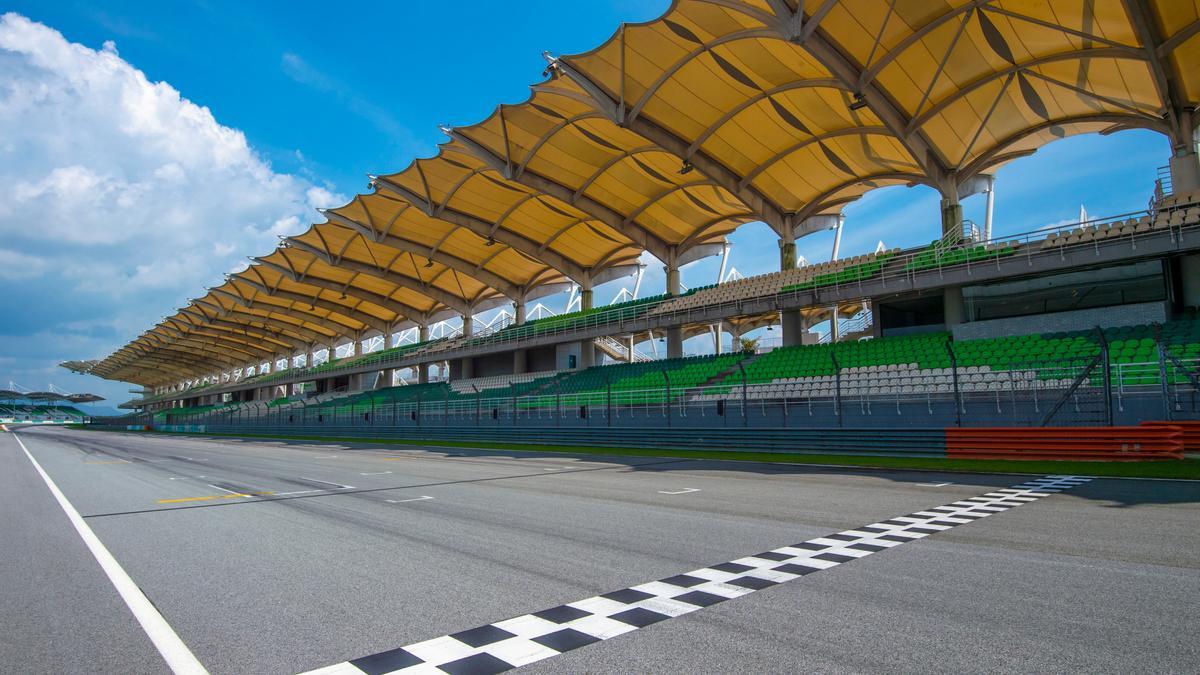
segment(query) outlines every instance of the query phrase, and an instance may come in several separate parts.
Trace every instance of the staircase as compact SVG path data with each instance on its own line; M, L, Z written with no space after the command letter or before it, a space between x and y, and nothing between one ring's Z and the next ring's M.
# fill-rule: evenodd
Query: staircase
M633 357L632 361L629 358L629 349L627 345L616 339L609 336L602 336L594 340L595 346L615 361L627 362L641 362L650 361L649 357L635 349L633 353Z
M722 383L728 377L740 372L739 364L744 367L751 364L763 356L766 352L756 352L750 354L744 358L722 371L709 378L692 389L700 389Z
M856 341L862 337L870 335L873 324L873 313L864 309L847 321L839 324L839 341ZM822 335L819 340L820 345L830 343L832 336L831 331Z
M527 396L533 396L540 395L547 392L557 382L561 381L566 378L577 373L579 371L560 371L551 377L543 384L527 391L521 394L522 397Z

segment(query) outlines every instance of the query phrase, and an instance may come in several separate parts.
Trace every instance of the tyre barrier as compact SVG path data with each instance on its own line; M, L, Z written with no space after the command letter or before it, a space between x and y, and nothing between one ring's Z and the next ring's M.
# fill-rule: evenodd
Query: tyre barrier
M1174 426L1143 425L1118 427L1058 427L946 428L946 453L949 458L1043 460L1135 461L1170 459L1182 459L1184 450L1183 431Z
M1182 433L1183 449L1185 453L1196 453L1200 452L1200 421L1146 421L1141 423L1141 426L1150 427L1174 427L1180 429Z

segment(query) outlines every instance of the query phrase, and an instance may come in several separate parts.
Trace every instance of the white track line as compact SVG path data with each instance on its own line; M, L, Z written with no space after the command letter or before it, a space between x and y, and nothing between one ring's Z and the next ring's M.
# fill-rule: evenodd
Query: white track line
M208 672L137 585L120 565L61 491L32 455L19 436L13 435L18 443L55 498L62 509L123 600L173 672L177 674L207 674Z
M298 477L302 480L333 486L338 489L355 489L354 486L346 485L341 484L333 482L305 477Z
M220 490L229 494L241 497L249 498L254 496L243 492L230 490L213 484L207 484L208 486L213 488L217 490Z

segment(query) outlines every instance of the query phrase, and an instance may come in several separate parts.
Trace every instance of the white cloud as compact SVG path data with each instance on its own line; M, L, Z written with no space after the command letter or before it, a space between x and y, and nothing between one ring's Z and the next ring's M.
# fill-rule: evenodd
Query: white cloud
M40 276L46 267L46 263L43 259L4 249L0 249L0 279L13 280Z
M10 348L37 334L86 330L91 339L70 341L73 353L54 354L54 358L90 358L104 355L221 279L221 273L239 265L246 255L266 255L277 243L276 235L297 234L318 216L313 209L344 203L345 198L305 178L273 171L249 144L242 132L219 124L207 108L191 102L167 82L150 82L143 72L121 58L116 45L108 41L98 50L67 41L59 32L14 13L0 15L0 234L7 248L0 252L0 268L6 278L36 279L31 284L53 306L6 320L0 332L19 341L4 340Z

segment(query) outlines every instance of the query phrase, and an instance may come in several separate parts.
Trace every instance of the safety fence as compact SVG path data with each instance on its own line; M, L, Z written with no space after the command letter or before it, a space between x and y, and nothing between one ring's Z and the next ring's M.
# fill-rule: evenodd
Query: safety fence
M922 368L915 364L830 369L828 374L750 382L744 368L735 369L721 381L703 386L676 386L664 369L661 384L630 389L612 381L586 391L566 391L557 377L532 393L497 395L495 389L464 393L439 385L421 385L275 405L259 402L190 414L128 416L111 420L116 424L160 424L289 429L352 429L356 430L466 428L491 429L510 437L513 429L590 428L670 429L691 427L745 429L1006 427L1135 425L1144 420L1180 421L1200 420L1199 359L1173 357L1166 346L1160 347L1158 362L1111 363L1104 347L1094 356L996 368L985 366Z
M1008 428L880 429L814 428L788 429L674 428L657 430L653 435L639 429L561 428L542 429L518 428L499 436L494 429L467 427L344 427L310 426L289 428L288 435L374 440L397 439L470 445L498 443L550 447L563 450L597 448L695 449L768 453L970 459L1144 461L1182 458L1183 454L1182 430L1175 426L1102 427L1095 428L1063 427ZM161 425L157 431L206 434L281 435L279 427L247 425Z

